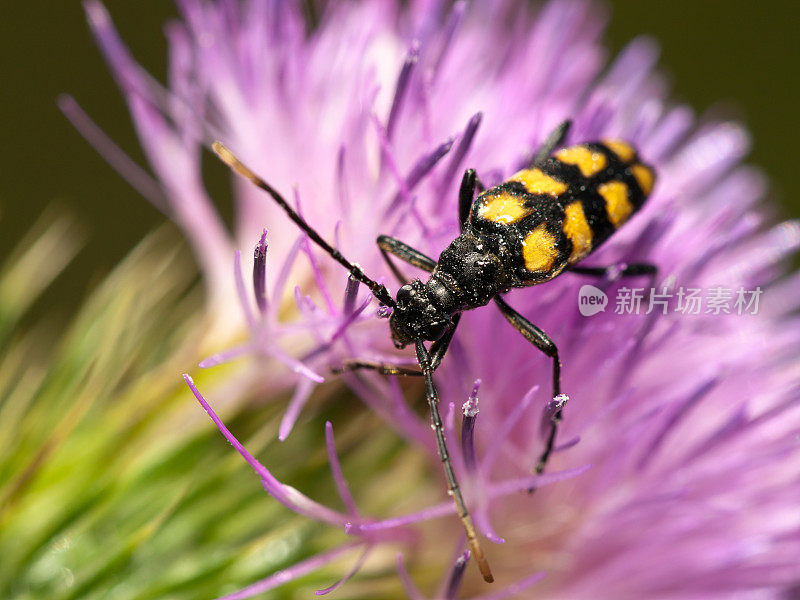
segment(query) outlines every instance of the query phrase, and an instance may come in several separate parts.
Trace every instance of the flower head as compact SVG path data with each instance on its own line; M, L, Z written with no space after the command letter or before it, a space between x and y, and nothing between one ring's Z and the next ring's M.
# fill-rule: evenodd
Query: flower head
M534 16L524 3L365 2L331 5L311 32L294 4L262 0L210 3L182 1L183 22L170 24L170 85L164 89L138 67L119 40L103 7L92 1L86 6L94 32L122 87L168 209L184 230L206 275L214 315L229 325L236 293L250 337L241 349L257 356L259 375L274 377L274 389L297 383L280 435L285 438L313 386L346 359L414 365L412 357L395 351L376 302L290 223L278 206L248 182L235 182L237 220L233 236L225 233L202 182L201 149L218 138L292 203L313 227L366 273L392 287L391 273L374 244L378 234L389 234L434 257L458 234L457 187L464 168L475 167L486 185L494 185L527 163L545 136L566 117L574 120L568 142L627 139L659 174L655 192L640 213L585 263L594 266L617 265L591 284L608 298L635 298L636 280L619 277L623 265L648 261L660 267L655 291L639 297L643 314L629 314L627 300L591 317L581 315L576 298L586 278L568 272L543 286L510 292L508 302L556 340L563 363L562 382L569 399L549 397L550 364L491 307L467 312L436 379L445 409L445 429L453 452L457 436L454 405L472 396L454 462L480 533L497 544L487 549L499 581L538 584L524 594L563 598L608 597L703 597L753 591L776 595L794 583L800 520L795 507L800 471L796 433L800 411L792 361L800 333L795 315L797 276L780 279L784 259L800 242L797 223L769 224L762 175L740 164L748 149L748 134L735 122L696 123L689 108L668 103L663 80L653 70L658 51L650 39L635 40L604 70L601 15L585 1L551 0ZM419 534L419 524L454 512L450 501L406 515L360 515L331 449L331 466L346 512L333 511L278 481L239 445L272 496L299 513L346 530L363 552ZM343 378L372 409L435 462L436 449L425 418L417 416L393 379L349 374ZM444 577L443 597L452 597L461 588L487 593L463 571L462 543L454 518L448 536L422 536L438 556L460 556ZM544 444L542 418L563 409L564 419L548 475L529 476ZM257 241L252 292L247 288L236 253L235 280L228 275L232 248L245 248ZM738 292L764 292L757 312L738 315L734 301ZM266 589L338 555L333 550L253 589ZM701 290L708 303L698 315L677 310L675 302L687 302L687 290ZM482 379L480 411L476 416L475 378ZM419 593L401 567L410 597ZM212 410L187 378L206 411ZM213 417L230 441L236 439Z

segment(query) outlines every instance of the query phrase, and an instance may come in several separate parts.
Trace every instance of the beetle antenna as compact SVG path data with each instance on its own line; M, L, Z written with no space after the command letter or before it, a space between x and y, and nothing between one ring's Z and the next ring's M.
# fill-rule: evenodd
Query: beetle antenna
M444 467L449 491L455 502L458 514L464 528L469 549L476 560L481 573L485 581L489 583L495 581L476 534L474 525L461 493L446 444L443 424L438 407L439 401L438 393L433 381L432 374L431 358L421 339L417 338L415 342L418 361L425 378L426 396L430 410L437 443L438 452Z
M297 225L303 231L320 247L334 259L347 269L353 277L368 287L376 298L384 305L394 308L396 304L385 286L368 277L359 266L348 261L340 252L325 241L304 219L298 212L294 210L278 192L246 166L229 150L221 143L217 141L212 144L213 150L226 165L239 175L251 181L254 185L267 192Z

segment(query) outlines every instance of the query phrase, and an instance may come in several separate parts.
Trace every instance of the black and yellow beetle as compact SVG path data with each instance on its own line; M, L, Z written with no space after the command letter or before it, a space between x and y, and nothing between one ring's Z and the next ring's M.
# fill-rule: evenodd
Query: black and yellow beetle
M440 457L472 553L486 582L494 581L458 484L448 452L432 374L441 363L463 312L495 301L505 318L528 340L553 360L553 398L560 396L560 359L556 345L545 333L507 304L501 295L511 289L547 282L566 270L583 275L603 275L611 267L581 267L576 264L605 241L640 208L654 186L655 176L653 169L640 161L635 149L627 142L611 140L576 145L559 150L571 125L567 120L549 135L529 166L494 188L484 189L472 168L464 173L459 192L459 219L461 234L441 253L438 262L394 238L380 235L376 241L389 266L403 284L393 299L385 287L370 278L318 235L281 195L237 159L218 141L212 147L226 164L270 195L309 237L349 271L352 277L367 285L378 300L391 310L390 327L393 340L398 349L414 343L420 371L384 364L349 360L342 370L371 369L389 375L423 375ZM551 415L549 434L534 472L542 474L553 449L562 410L560 405ZM390 258L390 254L432 274L427 281L407 281ZM655 276L656 267L649 264L630 264L620 271L621 276L642 275ZM475 199L476 186L483 190ZM424 341L433 342L427 349Z

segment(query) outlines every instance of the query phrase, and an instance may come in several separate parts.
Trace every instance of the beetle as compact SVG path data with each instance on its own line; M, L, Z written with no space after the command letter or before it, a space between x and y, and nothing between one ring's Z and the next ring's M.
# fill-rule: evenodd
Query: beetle
M350 272L351 277L366 285L383 306L391 310L389 321L392 339L397 349L413 344L420 370L363 361L347 361L341 370L371 369L387 375L415 375L423 377L440 459L471 551L486 582L494 580L459 487L447 447L433 374L443 360L463 312L494 302L508 322L530 342L552 360L553 397L558 400L550 416L546 443L533 472L541 475L552 452L563 409L560 378L561 363L557 347L547 334L511 307L501 295L511 289L546 283L566 271L583 275L602 276L614 267L584 267L577 264L606 240L640 208L651 192L656 179L654 169L642 162L632 144L619 140L604 140L561 148L572 123L565 120L546 138L528 166L497 186L485 189L473 168L466 170L460 183L458 209L460 233L435 260L397 239L382 234L376 241L386 262L402 284L394 299L385 286L375 281L324 240L286 201L278 192L235 157L225 146L216 141L212 148L229 167L266 192L313 241ZM394 256L431 274L427 281L407 281L390 257ZM620 276L656 275L657 267L647 263L628 264L619 272Z

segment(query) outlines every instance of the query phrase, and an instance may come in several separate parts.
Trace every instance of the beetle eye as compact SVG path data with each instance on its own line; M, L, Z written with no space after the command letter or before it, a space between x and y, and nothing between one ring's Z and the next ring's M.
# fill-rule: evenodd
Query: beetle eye
M427 326L425 333L425 339L428 341L435 341L442 337L447 329L447 325L442 322L438 322Z
M414 291L410 284L406 284L399 289L396 296L396 303L399 308L405 308L408 304L411 299L414 295Z

